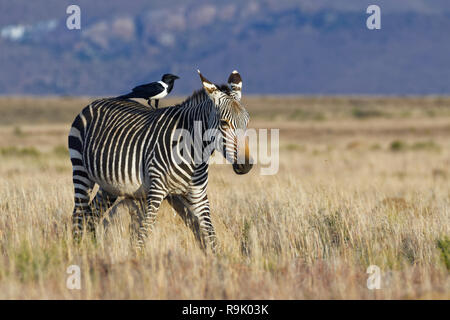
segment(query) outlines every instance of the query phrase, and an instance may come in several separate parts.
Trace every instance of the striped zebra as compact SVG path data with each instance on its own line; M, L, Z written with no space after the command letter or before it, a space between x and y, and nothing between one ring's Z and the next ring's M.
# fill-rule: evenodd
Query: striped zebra
M81 239L84 223L89 231L95 231L95 224L104 212L120 197L131 199L145 200L146 207L144 212L137 222L139 226L136 238L136 249L143 249L148 234L153 228L160 205L165 198L187 223L192 221L196 224L192 229L198 231L197 237L205 248L209 247L215 252L216 242L215 232L210 217L210 211L207 193L209 158L215 150L210 150L207 158L196 162L192 153L200 152L195 146L191 153L186 154L186 142L183 136L175 136L180 128L192 135L196 126L200 125L202 136L214 130L220 131L220 139L215 140L214 145L232 164L235 173L240 174L248 173L252 167L247 143L240 147L241 133L246 129L249 119L249 114L240 102L242 85L241 77L236 70L229 77L230 86L217 86L208 80L198 71L204 88L179 105L151 111L145 106L132 100L104 99L97 100L83 109L73 122L68 139L70 155L73 168L73 176L75 207L73 213L73 230L75 239ZM94 185L99 184L99 191L93 201L89 202ZM203 151L211 142L203 141L201 146Z

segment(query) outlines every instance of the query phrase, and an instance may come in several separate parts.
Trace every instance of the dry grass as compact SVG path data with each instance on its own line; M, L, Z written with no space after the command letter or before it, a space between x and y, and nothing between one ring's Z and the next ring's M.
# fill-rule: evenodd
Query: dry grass
M282 111L270 117L271 99L248 99L253 118L251 126L280 128L280 170L276 176L261 176L257 167L246 176L236 176L229 166L215 166L211 168L209 191L212 215L220 246L218 256L207 256L198 248L191 232L165 203L161 208L156 229L148 243L145 256L137 258L129 254L128 225L129 216L124 208L108 235L101 232L96 242L86 239L78 246L72 244L70 226L73 197L70 162L64 147L70 119L84 104L84 100L70 100L78 106L61 112L63 124L51 119L52 124L35 125L32 118L11 115L0 101L0 108L11 121L0 129L0 298L70 299L75 298L222 299L368 299L372 298L387 299L450 298L449 258L450 184L450 123L448 99L441 104L427 106L441 114L435 119L422 112L413 100L362 99L384 114L395 113L393 117L371 117L362 119L351 114L353 100L337 99L342 108L332 109L328 100L321 104L312 98L291 98L276 102L290 110L305 109L309 102L327 116L286 122ZM82 272L82 290L66 289L67 266L78 264ZM383 272L381 290L368 290L366 268L372 264L378 265ZM403 117L391 108L393 104L406 105L412 103L413 116ZM36 104L44 109L45 99ZM334 113L339 120L331 120Z

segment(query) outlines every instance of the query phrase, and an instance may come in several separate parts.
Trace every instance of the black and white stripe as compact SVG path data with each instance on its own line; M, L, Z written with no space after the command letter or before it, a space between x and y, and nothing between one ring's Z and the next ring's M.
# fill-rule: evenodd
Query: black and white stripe
M119 196L134 199L146 199L146 210L139 222L139 230L137 236L137 248L143 248L148 232L153 227L161 202L166 198L183 218L193 220L199 228L201 244L208 245L214 250L216 245L215 231L210 218L209 203L206 192L208 180L208 159L197 164L192 157L186 157L180 164L178 160L184 146L181 138L174 141L175 129L184 129L193 133L195 121L201 121L203 133L209 129L217 129L224 135L224 143L220 150L226 158L232 162L234 171L239 174L247 173L251 168L250 160L242 164L237 163L238 151L236 129L245 129L249 119L248 113L229 88L222 87L218 88L200 74L204 89L195 93L182 104L153 111L133 100L103 99L95 101L86 107L75 119L69 134L69 148L73 169L73 176L75 204L73 215L74 235L78 238L82 236L83 222L86 221L88 230L94 230L96 221L114 202ZM90 201L91 191L96 183L101 188L91 203Z

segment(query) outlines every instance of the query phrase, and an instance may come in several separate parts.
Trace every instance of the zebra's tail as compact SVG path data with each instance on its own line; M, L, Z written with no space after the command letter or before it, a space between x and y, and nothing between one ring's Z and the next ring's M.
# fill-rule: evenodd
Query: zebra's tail
M86 108L85 108L75 119L71 127L68 138L68 147L72 164L73 174L74 195L75 205L73 213L73 232L75 239L81 239L83 227L83 222L89 211L90 192L94 184L89 178L87 170L83 160L83 152L84 140L87 129Z

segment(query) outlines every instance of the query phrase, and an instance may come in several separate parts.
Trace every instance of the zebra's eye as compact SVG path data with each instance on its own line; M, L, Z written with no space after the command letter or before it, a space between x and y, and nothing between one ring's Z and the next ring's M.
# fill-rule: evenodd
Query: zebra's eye
M229 126L228 122L226 120L222 120L221 118L220 123L221 127L226 128L230 127Z

